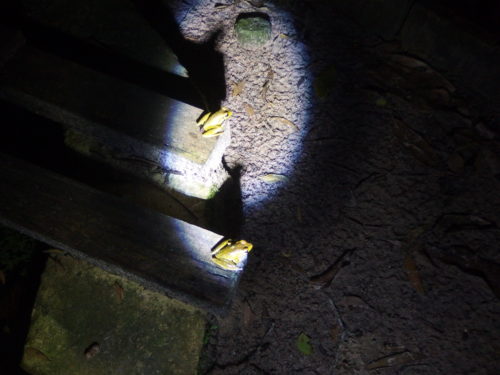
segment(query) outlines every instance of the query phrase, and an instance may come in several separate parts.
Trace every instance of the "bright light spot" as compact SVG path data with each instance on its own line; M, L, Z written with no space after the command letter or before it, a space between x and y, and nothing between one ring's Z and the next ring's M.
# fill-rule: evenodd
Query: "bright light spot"
M215 30L223 29L217 48L224 56L226 72L227 97L223 104L235 112L230 120L232 137L230 146L226 151L227 160L235 165L242 165L244 169L241 181L243 206L245 211L257 209L270 200L282 189L286 187L286 182L267 183L258 177L272 173L293 176L295 165L301 153L303 140L308 131L310 114L312 107L312 78L307 68L310 63L309 55L298 31L294 29L292 15L270 3L266 3L273 30L271 40L263 47L253 51L245 50L238 44L233 27L238 15L256 11L245 2L225 7L214 7L213 1L200 1L189 8L174 10L182 32L187 39L200 42L207 40ZM244 89L239 95L232 95L234 84L245 80Z

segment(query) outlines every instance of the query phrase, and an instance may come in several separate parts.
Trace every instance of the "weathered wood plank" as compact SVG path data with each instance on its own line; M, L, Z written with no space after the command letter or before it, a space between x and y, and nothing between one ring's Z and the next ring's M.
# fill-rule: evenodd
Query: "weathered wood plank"
M199 164L204 164L210 156L218 139L203 139L196 126L196 121L202 112L200 109L129 83L101 73L27 45L19 50L0 74L0 95L7 100L23 106L56 121L79 129L88 133L100 133L107 128L154 146L167 149Z
M74 62L51 54L27 44L20 48L0 72L0 98L15 104L77 132L78 137L68 137L68 145L85 154L149 180L163 188L168 187L190 196L207 199L220 187L225 177L220 167L223 153L230 141L229 131L216 138L202 138L195 122L203 110L89 68ZM132 159L151 161L147 166L127 161ZM161 168L160 176L151 171L151 163Z
M56 247L85 258L115 273L124 274L154 289L162 291L169 295L214 311L220 311L229 303L240 276L240 272L230 272L215 266L210 259L210 250L221 239L220 235L153 211L134 205L115 197L98 191L64 177L25 162L0 153L0 221L7 225Z

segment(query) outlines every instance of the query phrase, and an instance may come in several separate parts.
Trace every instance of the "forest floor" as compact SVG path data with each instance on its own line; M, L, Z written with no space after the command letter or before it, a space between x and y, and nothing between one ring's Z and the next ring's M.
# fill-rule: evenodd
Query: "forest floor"
M227 84L225 105L235 112L229 121L232 141L225 155L225 164L239 177L243 218L241 237L254 243L235 303L226 317L218 322L218 332L210 340L205 370L211 374L494 374L500 367L499 241L500 237L500 150L498 113L491 112L479 96L457 85L423 61L405 54L397 42L387 42L367 33L329 8L327 2L298 2L290 9L248 1L223 4L212 1L183 1L175 13L185 38L198 43L208 39L215 30L221 31L215 46L224 56ZM271 40L261 48L251 50L240 47L232 29L238 14L262 11L270 16L273 30Z

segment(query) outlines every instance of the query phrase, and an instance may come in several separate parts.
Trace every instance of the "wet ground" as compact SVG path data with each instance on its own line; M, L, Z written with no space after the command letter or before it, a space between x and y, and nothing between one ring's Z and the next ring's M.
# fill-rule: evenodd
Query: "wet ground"
M499 275L500 172L499 119L487 102L417 58L406 56L397 42L387 42L366 33L328 7L328 2L282 2L283 7L243 1L235 4L204 1L182 2L176 13L185 39L198 42L206 41L215 30L221 30L215 46L225 57L227 99L221 103L236 112L230 120L232 142L225 156L226 166L239 172L244 223L240 235L255 244L236 301L228 316L218 322L218 333L212 336L205 371L211 374L494 374L500 368ZM269 14L274 28L271 41L260 49L243 49L238 43L231 28L238 14L257 11Z

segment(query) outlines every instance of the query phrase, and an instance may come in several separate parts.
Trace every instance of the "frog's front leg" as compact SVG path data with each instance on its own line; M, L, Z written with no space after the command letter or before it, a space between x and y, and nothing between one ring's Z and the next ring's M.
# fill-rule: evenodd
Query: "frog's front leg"
M224 248L231 243L232 243L232 240L228 239L221 241L211 252L212 257L213 257L218 253Z

